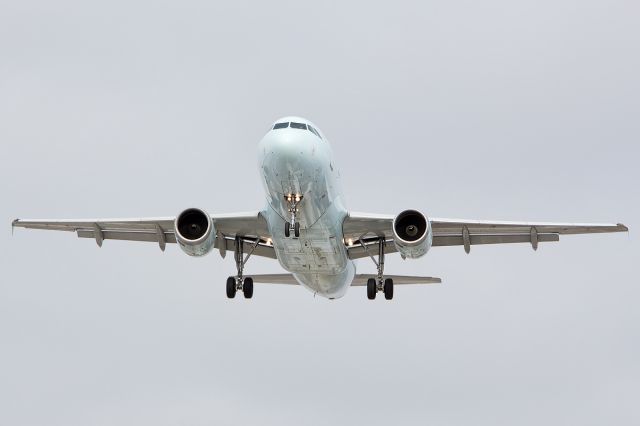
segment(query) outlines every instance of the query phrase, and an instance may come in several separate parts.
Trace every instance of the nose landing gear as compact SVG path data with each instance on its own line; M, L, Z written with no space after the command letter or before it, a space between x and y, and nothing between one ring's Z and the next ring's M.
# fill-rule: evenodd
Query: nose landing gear
M300 235L300 224L297 220L298 206L303 199L303 195L295 194L288 194L284 196L288 206L288 212L290 216L290 221L285 222L285 229L284 231L285 237L289 238L292 228L297 239Z
M300 226L299 222L291 223L289 222L285 222L285 237L289 238L290 236L291 231L292 227L294 231L294 235L297 239L300 235Z

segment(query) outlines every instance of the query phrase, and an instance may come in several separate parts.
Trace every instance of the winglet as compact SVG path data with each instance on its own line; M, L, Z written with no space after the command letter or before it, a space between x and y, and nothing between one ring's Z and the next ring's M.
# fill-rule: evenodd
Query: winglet
M617 226L620 232L627 232L629 231L628 227L621 223L618 223Z
M20 219L17 219L13 220L11 225L12 227L12 235L13 237L15 227L17 223L18 223Z

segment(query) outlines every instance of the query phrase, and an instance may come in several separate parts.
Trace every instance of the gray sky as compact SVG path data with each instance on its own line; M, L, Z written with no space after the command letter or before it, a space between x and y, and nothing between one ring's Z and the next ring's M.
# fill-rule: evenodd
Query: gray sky
M640 424L640 321L637 265L640 249L633 231L640 226L638 147L640 132L640 7L637 1L500 1L396 2L379 7L369 2L156 2L0 1L0 218L6 229L0 240L0 424L23 425L397 424L443 425ZM162 254L154 244L107 241L102 249L71 234L19 230L11 237L8 223L15 217L48 218L173 215L193 205L218 213L259 209L265 203L256 168L256 145L273 120L292 113L314 120L330 139L343 177L349 209L392 214L413 207L433 216L515 220L620 221L632 227L632 234L566 237L535 252L528 246L475 247L468 257L460 247L435 249L418 261L387 260L387 273L442 276L443 285L397 288L394 302L367 301L364 288L355 288L337 302L316 298L302 288L257 285L253 301L225 299L224 280L234 271L233 262L214 253L202 259L189 258L172 245ZM277 262L255 258L247 265L247 273L280 272ZM374 271L373 265L362 259L359 271Z

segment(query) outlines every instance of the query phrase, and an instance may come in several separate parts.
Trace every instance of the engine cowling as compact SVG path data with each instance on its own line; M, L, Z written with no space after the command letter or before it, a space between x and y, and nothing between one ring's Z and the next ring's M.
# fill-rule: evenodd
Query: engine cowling
M174 224L176 241L182 250L190 256L202 256L208 253L214 245L216 236L213 222L209 214L200 209L194 208L183 210L177 217Z
M426 254L430 248L432 243L432 231L430 223L427 217L421 213L415 210L405 210L396 216L393 222L394 243L398 251L403 257L412 258L419 258Z

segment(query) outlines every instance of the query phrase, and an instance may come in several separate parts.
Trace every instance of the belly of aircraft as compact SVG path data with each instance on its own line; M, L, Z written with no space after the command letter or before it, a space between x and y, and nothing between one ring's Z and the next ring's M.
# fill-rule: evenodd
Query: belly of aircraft
M270 139L264 142L264 151L261 161L261 171L267 197L267 207L265 212L277 257L282 267L293 274L300 284L317 294L332 298L342 296L353 279L355 267L349 259L343 242L342 223L347 213L343 205L337 181L338 173L331 163L330 152L321 140L311 134L299 133L310 137L297 140L286 137ZM299 236L285 236L286 222L294 223L291 217L291 199L300 199L295 210L295 222L299 223Z
M349 261L346 267L339 274L313 273L293 273L296 280L303 286L314 293L332 299L343 297L352 282L355 272L355 266L353 262Z
M323 296L333 298L341 297L346 291L352 280L355 273L355 268L352 261L348 258L346 250L342 240L342 225L346 212L338 199L313 223L304 222L300 230L300 236L296 238L292 234L288 237L284 236L285 221L276 210L268 205L266 213L277 257L282 267L289 272L293 273L299 283L314 293Z

